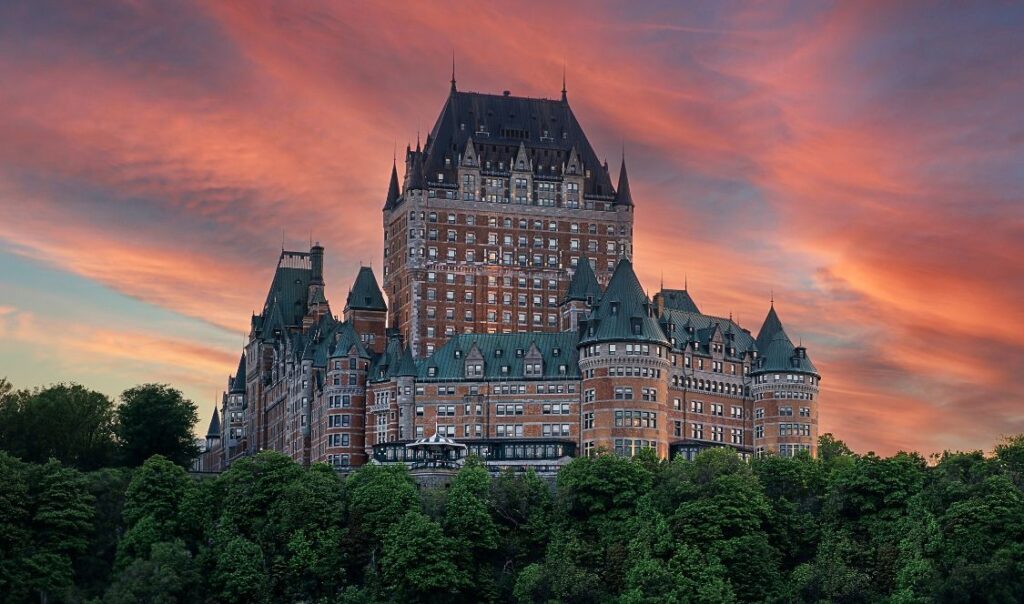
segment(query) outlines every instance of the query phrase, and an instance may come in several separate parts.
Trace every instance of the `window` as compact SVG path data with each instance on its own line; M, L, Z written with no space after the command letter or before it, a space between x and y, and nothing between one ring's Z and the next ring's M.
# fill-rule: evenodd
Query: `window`
M691 412L696 413L703 413L703 401L691 401Z
M704 437L703 424L695 423L691 425L691 437L695 439L703 439Z
M594 428L594 412L589 412L584 414L583 419L583 428L586 430L590 430Z
M632 388L628 387L614 387L614 398L617 400L631 400L633 397L633 393Z

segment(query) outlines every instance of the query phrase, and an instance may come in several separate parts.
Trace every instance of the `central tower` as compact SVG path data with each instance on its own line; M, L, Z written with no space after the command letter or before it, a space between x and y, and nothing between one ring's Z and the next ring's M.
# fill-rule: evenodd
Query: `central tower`
M402 182L394 165L383 211L384 241L384 287L389 300L389 324L400 329L416 357L428 356L450 336L460 333L502 333L561 330L559 308L579 261L589 261L599 282L606 284L620 257L632 258L633 205L624 160L618 176L618 186L613 186L607 163L600 162L570 107L564 88L560 100L541 99L458 91L453 78L450 93L424 144L406 150Z

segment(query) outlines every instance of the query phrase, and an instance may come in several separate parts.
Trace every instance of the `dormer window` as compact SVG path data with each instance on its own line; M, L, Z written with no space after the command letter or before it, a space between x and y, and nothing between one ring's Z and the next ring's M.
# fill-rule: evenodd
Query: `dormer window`
M560 348L556 347L552 349L552 356L556 357L560 356Z
M520 348L516 349L516 357L521 359L524 355L524 349Z
M455 350L454 353L454 357L457 358L457 359L462 357L462 351L460 350Z
M437 368L435 367L429 367L428 370L428 376L431 377L435 377Z
M502 355L502 349L498 348L499 349L495 349L494 354L495 357L501 357Z
M635 318L631 318L631 326L633 335L638 335L636 336L642 335L642 324L639 318L633 317Z
M614 302L610 302L610 314L615 317L618 313L619 308L619 304L620 303L612 301Z

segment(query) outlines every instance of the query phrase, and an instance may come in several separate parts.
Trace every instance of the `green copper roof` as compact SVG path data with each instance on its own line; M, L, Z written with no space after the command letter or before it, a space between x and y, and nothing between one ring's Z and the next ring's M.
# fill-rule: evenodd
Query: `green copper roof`
M280 325L287 327L300 325L307 311L308 289L312 274L308 253L286 251L282 251L263 310L263 326L276 327L275 322L279 319ZM279 313L279 317L273 316Z
M752 335L730 319L722 318L689 311L671 309L666 307L660 315L660 322L666 334L675 341L674 348L682 350L688 342L694 342L696 351L707 352L709 343L713 335L715 325L719 326L727 351L730 333L736 352L735 357L740 358L744 353L758 349Z
M355 346L358 357L369 359L371 356L362 343L358 335L350 322L342 322L337 324L333 336L334 347L331 354L331 358L348 356L350 350Z
M758 362L753 369L753 373L774 371L803 372L818 375L817 370L807 354L805 348L795 346L787 335L773 303L758 334L757 343L759 354Z
M481 381L517 381L533 379L580 379L577 351L577 334L572 331L551 333L473 334L461 334L453 336L431 356L419 362L417 380L422 381L441 381L458 380ZM541 375L527 377L524 372L527 361L533 363L535 359L543 364ZM483 376L466 376L466 363L483 365Z
M386 381L396 377L403 361L404 350L401 342L401 338L396 335L391 335L388 340L384 353L378 356L375 360L370 370L369 380L375 382Z
M752 373L777 372L800 372L818 375L818 371L802 347L795 347L784 331L780 331L760 349L760 355Z
M631 261L624 258L619 263L606 289L587 322L580 341L581 345L605 341L632 341L669 343L653 314L651 305L633 269Z
M406 346L403 351L402 357L398 368L395 373L396 377L415 377L419 373L410 348L410 347Z
M373 310L386 311L387 309L384 299L371 267L361 267L347 299L346 308L354 310Z
M765 346L780 332L784 332L783 326L774 308L774 304L772 304L759 332L758 333L757 340L759 347Z
M701 313L687 290L662 289L656 297L657 301L660 301L666 309L678 310L693 313Z
M602 293L599 284L590 264L589 260L585 257L581 257L578 262L569 285L565 300L568 301L590 301L595 304L600 298Z

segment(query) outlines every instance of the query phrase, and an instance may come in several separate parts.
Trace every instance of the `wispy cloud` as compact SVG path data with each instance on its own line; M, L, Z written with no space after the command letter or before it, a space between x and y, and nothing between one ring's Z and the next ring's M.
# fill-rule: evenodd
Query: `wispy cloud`
M1024 198L1019 159L1024 148L1022 10L1008 5L975 10L917 5L694 5L541 4L507 11L497 5L378 4L349 8L252 2L243 5L131 3L100 12L69 6L62 12L14 2L0 9L0 79L19 84L0 88L0 240L7 249L141 300L207 322L212 332L241 332L262 301L278 248L320 240L328 247L328 293L339 301L358 263L380 262L380 211L393 150L428 130L444 97L453 49L460 88L554 97L567 64L570 101L596 146L614 165L624 140L637 204L637 266L648 286L688 282L702 308L757 329L772 291L792 336L804 338L824 378L823 425L861 449L986 447L1002 432L1024 431L1024 416L1009 384L1024 371ZM142 362L123 350L141 350L164 372L205 392L220 385L236 360L208 340L101 325L73 350L120 367ZM0 310L8 329L21 312ZM89 376L88 362L80 361L75 375Z

